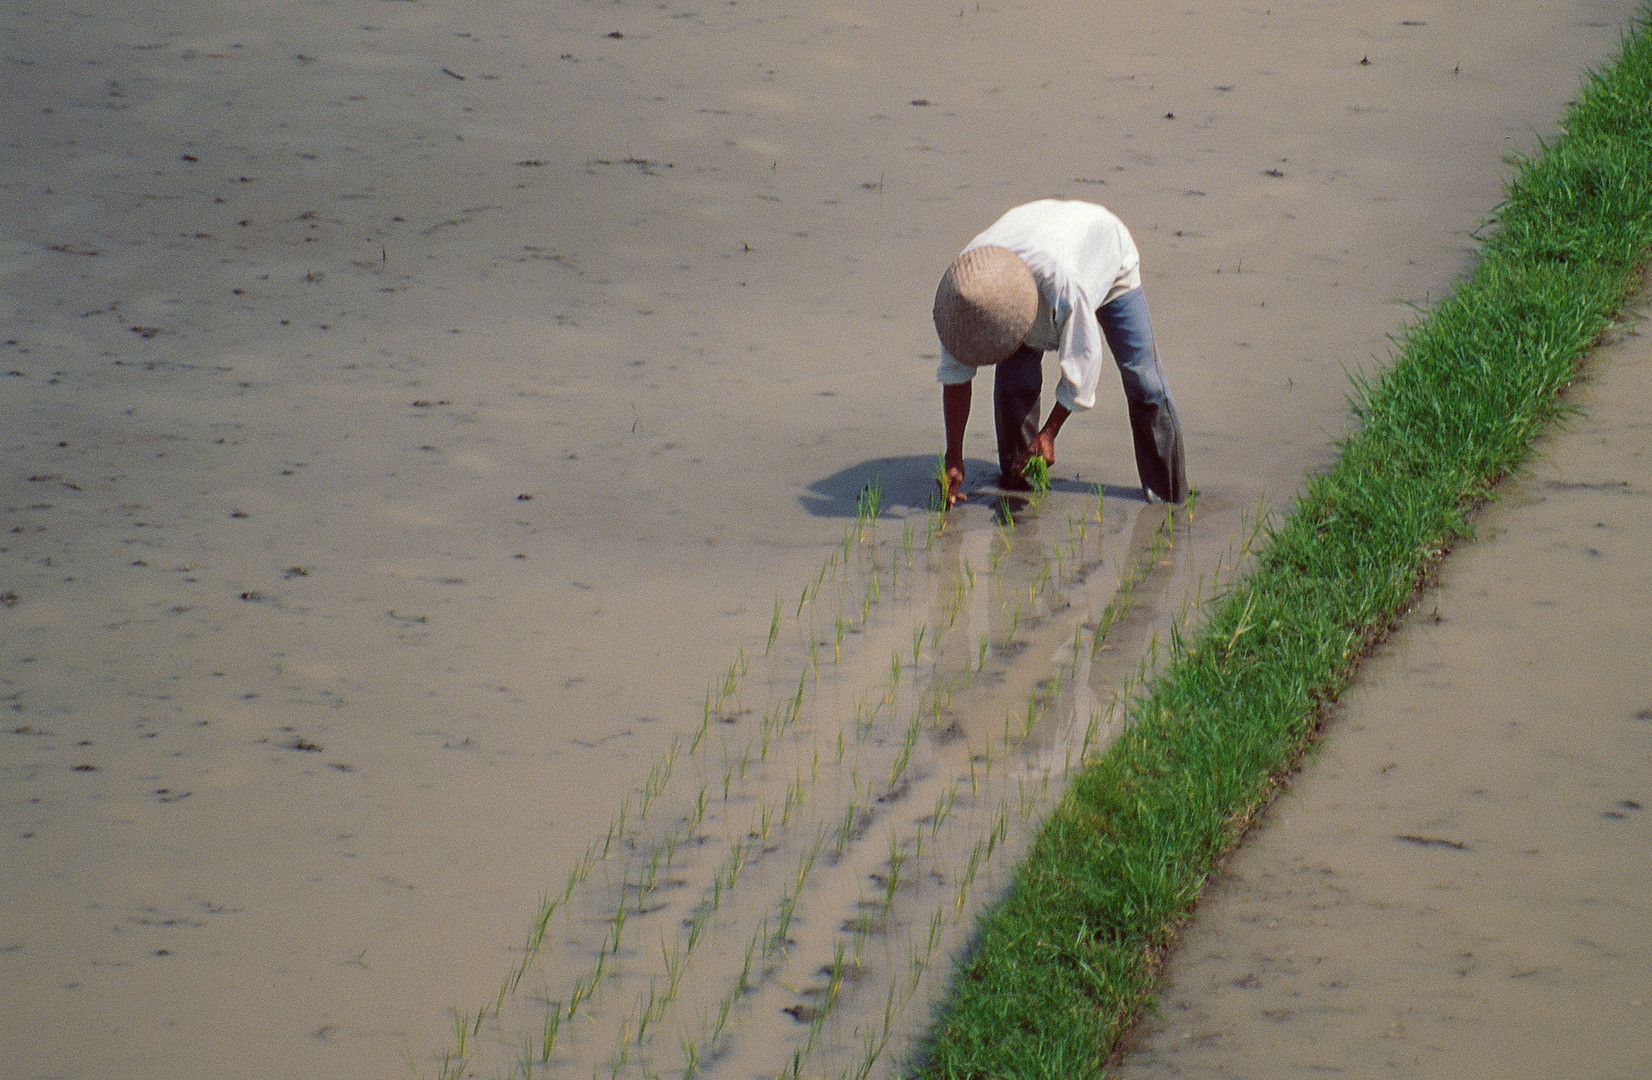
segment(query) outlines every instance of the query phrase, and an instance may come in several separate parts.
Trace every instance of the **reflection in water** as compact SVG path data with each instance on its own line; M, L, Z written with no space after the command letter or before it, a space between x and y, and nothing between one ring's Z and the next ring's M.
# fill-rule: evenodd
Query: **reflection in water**
M1141 641L1115 652L1114 642L1138 630L1131 610L1177 560L1187 526L1163 506L1056 493L1035 513L1000 516L987 507L877 519L868 500L816 577L777 599L767 640L742 649L706 690L701 726L674 741L540 911L521 958L492 1002L459 1017L446 1071L541 1068L640 1077L669 1073L740 1077L784 1073L865 1076L899 1063L929 1015L921 1003L944 981L981 905L994 894L1068 770L1101 747L1116 729L1119 699L1141 671L1113 658L1142 655Z

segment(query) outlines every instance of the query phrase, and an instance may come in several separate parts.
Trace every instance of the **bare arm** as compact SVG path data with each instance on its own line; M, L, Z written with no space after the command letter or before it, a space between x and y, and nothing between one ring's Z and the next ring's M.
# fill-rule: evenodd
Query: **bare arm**
M1032 453L1042 457L1047 465L1054 465L1055 461L1054 451L1055 439L1070 413L1067 407L1058 402L1053 407L1050 415L1040 432L1035 436L1029 448L1029 460Z
M943 408L946 438L945 467L945 500L948 507L960 501L966 501L967 497L961 490L965 475L963 465L963 442L972 400L972 383L965 382L943 386Z

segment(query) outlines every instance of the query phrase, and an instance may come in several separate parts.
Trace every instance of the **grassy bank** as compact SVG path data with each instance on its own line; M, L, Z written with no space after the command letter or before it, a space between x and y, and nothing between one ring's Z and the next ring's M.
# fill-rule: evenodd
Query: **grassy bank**
M1237 839L1314 737L1323 707L1344 689L1363 653L1409 604L1429 566L1467 530L1466 515L1528 452L1533 437L1565 406L1561 396L1580 360L1634 289L1652 241L1652 40L1646 8L1613 67L1589 77L1558 141L1519 163L1474 270L1439 307L1402 335L1391 369L1354 387L1354 427L1333 470L1308 482L1293 512L1270 531L1249 575L1217 603L1193 639L1176 641L1172 661L1135 707L1134 721L1101 758L1080 774L1046 821L1007 898L982 919L977 949L960 968L919 1072L925 1077L1074 1077L1096 1075L1115 1040L1153 990L1159 953L1198 896L1215 861Z

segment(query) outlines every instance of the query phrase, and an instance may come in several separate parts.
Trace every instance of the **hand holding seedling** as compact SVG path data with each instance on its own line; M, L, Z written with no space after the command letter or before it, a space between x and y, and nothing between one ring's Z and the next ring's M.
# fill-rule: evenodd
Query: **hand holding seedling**
M1039 499L1049 491L1052 485L1050 476L1049 467L1044 458L1035 451L1028 459L1022 469L1022 476L1026 479L1035 495Z
M965 475L964 471L960 464L948 464L939 478L946 504L948 508L958 502L967 501L968 495L961 490Z
M1043 427L1031 441L1028 452L1028 461L1040 457L1046 466L1053 466L1055 462L1055 440L1060 430L1070 413L1064 405L1057 403L1053 407L1050 415Z
M941 488L945 507L949 508L957 502L968 501L962 490L965 473L963 466L963 441L971 404L971 384L967 383L943 386L943 414L946 436L946 448L941 472L936 479Z

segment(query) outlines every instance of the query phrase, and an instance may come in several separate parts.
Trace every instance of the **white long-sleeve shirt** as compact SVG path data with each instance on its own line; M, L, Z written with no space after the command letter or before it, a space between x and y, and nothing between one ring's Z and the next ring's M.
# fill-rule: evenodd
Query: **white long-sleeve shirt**
M1011 209L967 245L965 251L984 246L1001 246L1018 254L1031 270L1039 289L1039 311L1024 343L1038 350L1059 350L1061 376L1055 397L1072 412L1093 408L1104 355L1103 335L1095 314L1097 308L1140 285L1139 253L1124 222L1103 206L1076 200L1044 199ZM970 382L978 369L952 357L943 346L937 376L943 386Z

